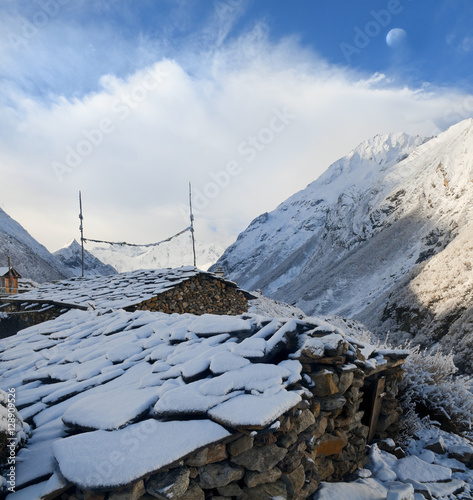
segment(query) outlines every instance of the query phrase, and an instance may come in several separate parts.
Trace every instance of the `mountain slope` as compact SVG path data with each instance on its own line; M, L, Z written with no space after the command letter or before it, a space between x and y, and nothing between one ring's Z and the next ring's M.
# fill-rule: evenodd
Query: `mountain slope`
M372 210L372 218L367 220L365 215L377 199L383 196L378 187L374 189L375 182L384 178L391 168L413 151L424 140L418 137L410 137L405 134L392 134L388 136L378 136L363 143L348 155L335 163L316 181L303 190L289 198L270 214L266 213L254 220L218 262L232 279L237 280L240 285L250 289L257 287L270 294L275 294L281 287L285 288L294 280L296 288L302 284L298 277L312 260L317 266L326 271L351 250L380 230L387 215L399 201L395 196L379 209ZM300 294L294 294L291 300L300 300Z
M54 256L65 266L69 269L73 276L81 276L82 272L82 249L80 244L74 239L71 243L53 253ZM84 275L88 276L93 275L104 275L102 276L117 274L117 270L110 265L105 264L87 250L84 250Z
M0 210L0 265L6 266L8 254L11 258L13 267L25 278L40 282L64 279L72 276L70 272L62 263L57 261L53 255L42 245L35 240L24 228L1 209Z
M389 331L392 340L399 342L413 340L417 343L429 348L438 344L446 351L453 351L455 364L464 372L473 373L471 362L473 355L473 275L472 271L473 253L473 225L470 221L465 227L457 229L458 234L446 248L412 270L408 275L393 287L388 297L375 301L358 315L359 319L379 334Z
M351 153L334 164L317 180L282 204L274 212L256 218L218 262L229 277L246 289L259 288L273 298L293 303L309 314L329 314L356 317L381 334L389 329L401 337L408 336L427 346L439 342L446 348L454 345L453 338L459 338L473 350L470 304L471 300L468 265L473 259L473 249L468 245L473 202L473 120L468 120L454 126L436 138L426 141L401 134L378 136L361 144Z

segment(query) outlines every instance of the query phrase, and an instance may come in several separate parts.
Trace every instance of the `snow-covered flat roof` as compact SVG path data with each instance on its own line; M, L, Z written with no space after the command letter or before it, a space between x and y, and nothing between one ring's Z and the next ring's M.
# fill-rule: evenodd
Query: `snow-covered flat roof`
M277 418L301 401L301 362L293 357L301 348L315 357L336 348L340 341L345 341L343 332L315 317L306 320L265 318L257 315L230 316L177 314L171 315L147 311L127 312L123 310L87 311L71 310L54 320L23 330L16 335L0 341L0 389L16 388L16 405L23 419L32 421L34 429L26 447L18 453L16 484L18 489L43 481L45 492L54 482L66 480L87 489L119 487L164 467L203 447L229 437L238 429L263 429L273 425ZM132 443L136 450L131 456L127 444ZM107 467L111 456L115 457L113 466ZM103 465L103 474L97 464Z
M200 270L192 266L185 267L134 271L108 276L93 276L81 278L73 278L59 282L46 284L18 296L18 300L25 301L49 301L66 305L72 305L85 307L92 305L97 308L126 308L152 298L170 289L199 274L213 277L226 283L238 287L235 283L225 280L211 273Z
M300 376L301 364L293 359L275 364L266 363L287 333L306 330L313 326L292 320L262 320L258 317L170 315L145 311L127 312L120 310L107 312L71 310L55 320L32 327L0 342L0 376L2 388L16 387L16 403L24 419L32 418L35 428L26 448L18 453L17 488L53 474L57 464L66 479L84 487L116 487L160 468L201 447L230 436L229 429L244 426L265 427L301 400L300 395L290 387ZM104 477L97 473L96 464L110 456L111 451L128 454L121 444L137 437L141 437L139 459L133 458L133 467L126 458ZM70 430L78 434L68 437Z

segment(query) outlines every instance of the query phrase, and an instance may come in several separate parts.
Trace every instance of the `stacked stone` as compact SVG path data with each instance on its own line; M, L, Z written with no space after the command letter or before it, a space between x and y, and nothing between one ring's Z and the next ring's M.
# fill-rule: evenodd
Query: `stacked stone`
M229 440L209 446L176 463L121 490L110 492L109 497L104 493L85 492L85 498L97 500L151 500L155 498L163 500L202 500L210 498L217 500L268 500L277 497L298 500L309 498L317 489L321 481L335 481L363 466L367 463L366 447L369 428L362 423L363 412L360 408L365 372L354 364L345 364L346 356L350 357L349 346L345 341L339 345L336 356L312 358L303 353L305 382L300 386L305 392L303 401L280 417L275 423L265 429L251 428L240 429ZM394 386L400 372L400 368L390 369L395 376L389 378L388 386Z
M5 313L5 316L0 314L0 332L12 330L13 334L20 330L55 318L66 311L64 307L45 303L32 303L6 302L0 309L0 313Z
M288 340L288 348L294 353L291 357L302 363L302 379L290 389L300 391L302 401L265 428L256 426L232 429L232 437L201 449L121 489L107 492L79 491L74 487L61 498L83 498L87 500L150 500L155 499L172 500L267 500L278 498L301 500L309 498L318 488L322 481L338 481L367 463L366 447L369 431L362 405L366 378L383 374L385 383L376 438L386 437L388 427L398 420L400 412L395 398L406 353L389 351L370 351L368 362L361 351L362 346L353 341L347 342L340 334L317 330L305 333L304 345L296 353L290 346L298 343L297 336Z
M335 344L324 348L323 352L309 348L303 349L300 358L303 368L303 383L310 392L310 397L306 400L314 422L305 431L306 452L309 459L313 461L317 472L317 483L321 481L335 481L365 465L366 461L365 449L369 428L361 422L364 414L360 408L365 372L352 362L347 362L347 357L351 361L358 359L355 348L341 338Z
M248 308L248 302L243 292L233 283L199 274L154 297L139 304L129 309L148 310L169 313L177 313L181 314L186 313L201 315L206 313L224 315L238 315L247 312Z

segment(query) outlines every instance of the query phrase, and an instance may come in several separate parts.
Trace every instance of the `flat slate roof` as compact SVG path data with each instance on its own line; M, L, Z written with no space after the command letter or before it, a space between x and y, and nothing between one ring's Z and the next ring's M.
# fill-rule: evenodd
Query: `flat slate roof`
M52 303L85 307L92 305L97 308L126 308L141 303L177 286L190 278L199 275L209 276L238 288L236 284L208 272L202 271L192 266L184 267L134 271L107 276L97 276L73 278L53 283L49 283L25 293L9 297L8 301L34 302L39 301L43 302L48 301Z

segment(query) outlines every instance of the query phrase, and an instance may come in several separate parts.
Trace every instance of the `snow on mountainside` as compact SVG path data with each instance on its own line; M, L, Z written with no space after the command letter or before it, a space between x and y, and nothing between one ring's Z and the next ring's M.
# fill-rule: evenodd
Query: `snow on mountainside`
M173 268L193 264L193 258L191 236L188 232L168 242L155 247L138 247L115 245L87 245L88 250L102 262L111 265L119 272L124 272L142 269L154 269L170 267ZM197 238L196 245L196 254L197 266L199 269L206 270L222 255L229 242L223 242L227 244L203 245Z
M20 273L23 278L30 279L41 282L63 279L72 276L71 272L60 262L42 245L35 240L24 228L1 209L0 210L0 266L6 266L8 254L11 258L13 267Z
M348 155L334 163L319 179L291 197L270 213L266 213L255 219L218 261L231 279L237 280L240 285L248 289L260 288L270 295L299 275L308 260L315 254L323 258L327 245L327 234L333 239L334 245L346 250L368 237L370 232L376 231L376 224L365 224L364 216L376 192L369 190L376 181L383 178L391 167L410 154L424 139L400 133L376 137L363 143ZM375 217L379 223L383 214L376 213ZM329 258L327 264L334 260Z
M80 244L74 239L71 243L53 253L53 255L67 267L71 272L73 276L81 276L82 272L82 249ZM105 276L108 275L117 274L116 269L110 265L105 264L85 249L84 254L84 276L99 275Z
M473 202L473 120L465 120L430 141L400 133L376 137L363 143L348 155L335 163L318 179L283 203L278 208L255 219L218 261L228 276L245 289L259 288L273 298L295 304L309 314L343 315L357 318L379 333L388 331L406 332L427 347L439 341L444 348L461 346L454 339L462 339L462 346L472 351L472 303L473 279L470 275L473 249L469 239ZM456 358L460 365L466 354L459 353Z

